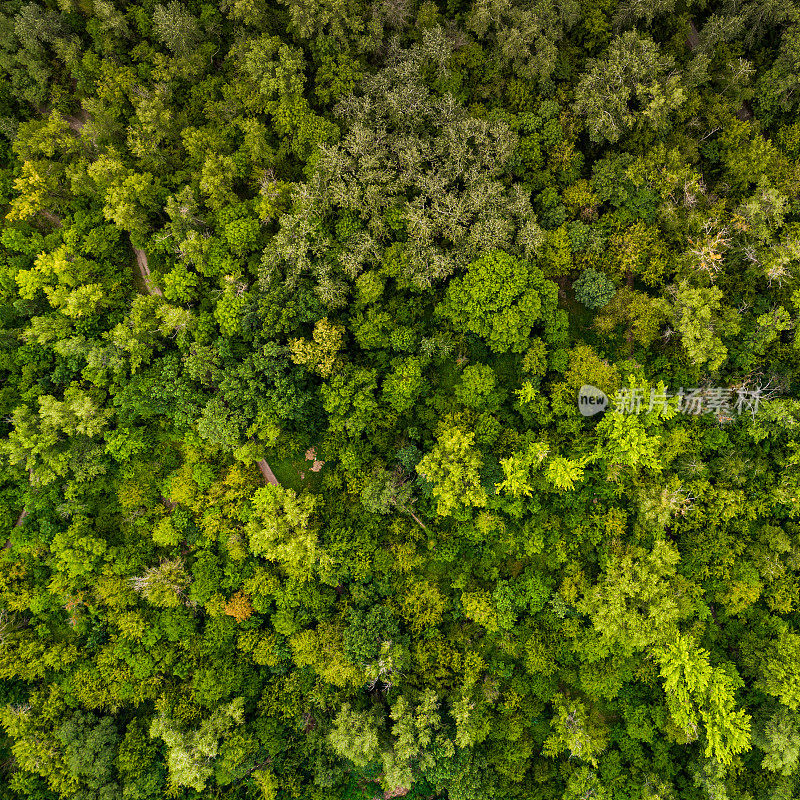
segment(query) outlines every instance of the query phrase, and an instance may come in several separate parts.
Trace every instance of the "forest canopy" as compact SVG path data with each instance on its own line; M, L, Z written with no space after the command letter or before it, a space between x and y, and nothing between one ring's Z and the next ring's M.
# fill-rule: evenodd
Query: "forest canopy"
M765 0L562 0L6 0L0 9L0 636L0 800L390 800L794 800L800 790L800 2Z

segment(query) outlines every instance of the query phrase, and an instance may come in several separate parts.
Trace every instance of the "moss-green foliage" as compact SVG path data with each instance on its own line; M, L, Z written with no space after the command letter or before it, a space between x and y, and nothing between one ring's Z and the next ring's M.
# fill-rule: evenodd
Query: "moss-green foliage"
M573 285L576 299L591 309L598 309L603 307L611 301L616 291L616 287L610 279L602 273L592 268L587 268L580 275Z
M800 334L800 7L796 1L720 4L442 0L226 0L9 0L0 6L0 800L292 800L431 800L787 800L800 796ZM610 396L604 415L582 417L576 395L588 383ZM704 413L685 413L700 387ZM758 410L745 393L762 389Z

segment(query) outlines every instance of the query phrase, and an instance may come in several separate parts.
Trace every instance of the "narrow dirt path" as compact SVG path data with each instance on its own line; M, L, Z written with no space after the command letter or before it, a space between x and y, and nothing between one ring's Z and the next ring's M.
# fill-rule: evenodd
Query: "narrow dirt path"
M24 506L21 512L13 527L17 527L21 526L24 520L28 514L28 510ZM3 549L7 549L11 547L11 542L9 538L3 546Z
M146 254L143 250L132 246L136 257L138 270L142 280L149 294L163 297L163 292L156 284L152 282Z
M70 115L58 112L63 119L67 122L71 130L76 133L80 134L84 126L91 119L90 114L82 108L76 115ZM39 114L44 117L49 116L52 112L52 108L48 105L39 105L35 108Z
M62 223L62 219L56 215L49 211L44 209L37 212L45 219L52 224L57 227L61 227Z
M136 258L138 270L148 294L163 297L163 292L151 279L147 256L143 250L133 247ZM75 115L63 115L71 130L79 134L90 118L89 113L83 109ZM44 210L40 212L43 217L56 226L60 226L62 222L60 218L48 211ZM39 107L39 113L44 115L50 113L46 107Z
M151 295L163 297L163 291L152 281L147 256L145 251L132 245L133 250L136 257L137 268L142 281L147 291ZM83 109L76 116L64 115L70 128L79 134L90 117L88 113ZM260 459L257 463L266 482L272 485L279 486L280 484L266 460ZM42 214L52 223L60 225L61 220L48 212ZM21 525L28 511L24 508L15 526ZM161 498L168 508L174 507L173 503L165 498ZM45 109L39 109L44 114Z
M83 109L82 109L76 116L64 115L64 118L67 122L70 128L79 134L90 117L89 113Z
M29 512L27 507L23 505L23 508L16 521L13 527L18 527L22 525ZM3 546L3 550L11 547L11 542L9 538ZM29 468L29 478L32 477L33 472Z
M256 462L257 463L266 482L275 486L281 486L274 474L267 462L263 459Z
M690 20L689 23L689 31L687 35L687 44L690 50L693 51L700 45L700 40L699 33L694 22Z

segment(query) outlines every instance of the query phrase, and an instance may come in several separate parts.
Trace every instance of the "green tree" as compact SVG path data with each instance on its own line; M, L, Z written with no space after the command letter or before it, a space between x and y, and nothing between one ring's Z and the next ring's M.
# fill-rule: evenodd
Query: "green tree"
M784 705L793 711L800 709L800 680L795 669L800 660L800 635L786 629L776 638L766 643L758 661L759 673L758 682L762 690L775 697Z
M433 485L432 494L437 500L437 513L442 516L446 516L460 507L481 507L486 505L487 499L486 493L482 486L479 471L482 465L481 455L472 447L474 434L456 425L444 427L437 439L437 446L417 464L416 470L426 480Z
M762 763L763 768L785 777L791 775L797 771L800 760L800 726L797 713L791 712L784 707L778 707L765 719L760 720L759 727L753 731L753 743L765 754Z
M682 338L683 347L693 363L699 366L706 365L711 372L718 370L724 363L728 355L728 350L722 340L721 335L735 335L739 330L739 322L735 310L724 306L720 302L723 296L722 290L716 287L702 288L693 288L684 282L678 287L672 312L676 327Z
M330 323L326 317L315 323L312 342L305 339L293 339L290 343L290 351L292 360L298 364L302 364L315 371L323 378L329 378L337 361L337 355L344 345L344 331L342 326Z
M707 650L700 648L687 636L679 634L673 641L658 649L657 658L660 664L668 705L674 722L690 742L700 736L700 723L704 723L705 754L726 765L731 763L734 756L750 749L750 718L746 711L735 707L734 691L737 685L742 685L741 679L734 680L731 671L722 666L712 668Z
M191 576L185 568L183 560L179 558L164 560L159 565L152 567L145 571L143 575L132 578L130 583L136 591L142 594L146 600L156 606L170 608L178 607L182 601L189 602L185 599L186 591L191 581Z
M374 711L358 711L351 709L350 703L344 703L339 710L333 722L333 726L328 736L330 745L336 753L352 762L357 767L364 767L378 757L380 744L379 739L379 724Z
M115 766L120 739L114 720L110 717L104 717L99 720L92 714L79 712L73 715L58 728L56 736L64 748L65 762L71 773L77 777L80 782L83 796L102 798L117 796L121 790Z
M591 268L586 268L573 284L576 299L588 307L594 309L598 309L608 304L613 298L616 291L616 285L603 274Z
M176 0L172 0L166 5L157 5L153 13L153 27L156 38L170 49L174 54L181 55L189 53L199 42L201 38L200 26L196 17L192 16L184 5Z
M375 395L377 388L376 370L372 370L358 367L349 367L332 376L329 383L323 385L320 391L324 408L329 416L329 426L332 431L342 431L357 437L375 418L378 408L378 404Z
M421 527L426 528L413 510L413 496L414 484L409 475L404 474L402 467L398 467L391 471L377 466L361 492L361 500L365 507L373 513L388 514L393 508L403 513L409 514Z
M398 412L402 413L411 409L422 391L425 384L422 373L422 362L418 357L412 356L398 361L393 370L388 374L383 383L382 392L384 400Z
M496 411L500 406L504 398L502 391L498 386L495 372L490 366L481 364L467 365L463 371L459 382L454 389L456 399L465 406L481 411Z
M419 293L452 275L488 249L501 248L531 256L540 234L525 193L506 189L499 178L515 146L515 136L503 120L489 121L472 116L449 95L439 96L427 84L429 64L444 78L451 45L440 28L424 31L421 43L405 49L392 42L386 67L363 80L360 93L347 96L334 109L343 123L344 134L338 144L321 147L312 180L295 191L292 212L281 218L281 228L264 253L263 276L269 280L281 273L293 281L306 271L316 275L319 291L329 307L343 306L343 288L361 272L381 263L382 274ZM356 218L360 223L345 247L335 246L323 223L324 216Z
M522 352L528 347L532 328L553 312L557 299L557 287L551 282L545 280L541 271L530 263L519 260L501 250L493 250L469 264L466 275L450 280L443 302L437 307L437 314L448 319L456 329L480 335L495 352Z
M586 591L584 597L575 607L581 612L589 615L595 629L606 644L607 651L620 655L629 655L638 650L645 650L664 643L676 635L678 622L690 616L693 610L690 599L692 587L677 573L676 568L680 557L677 548L667 541L658 540L650 553L642 548L633 548L612 558L602 575L600 582Z
M175 786L188 786L199 792L204 790L209 779L214 773L213 762L220 750L221 740L229 737L234 728L244 720L244 698L238 697L229 703L219 707L195 728L188 730L162 713L154 719L150 727L150 738L162 738L168 749L167 761L170 779Z
M391 749L382 753L383 771L383 784L388 792L400 789L410 789L417 777L434 766L437 758L453 756L455 748L443 733L443 721L439 712L440 703L433 689L426 689L415 705L401 696L392 706L390 716L394 724L391 728L392 738Z
M313 568L317 555L317 533L312 518L317 502L312 495L297 495L294 490L271 485L257 489L252 499L254 517L248 525L250 548L253 553L281 563L291 575L308 575Z
M555 757L566 750L570 757L579 759L597 767L599 757L609 744L609 732L597 713L589 709L582 701L559 694L555 697L554 704L555 714L551 721L553 731L545 742L543 752L550 757Z

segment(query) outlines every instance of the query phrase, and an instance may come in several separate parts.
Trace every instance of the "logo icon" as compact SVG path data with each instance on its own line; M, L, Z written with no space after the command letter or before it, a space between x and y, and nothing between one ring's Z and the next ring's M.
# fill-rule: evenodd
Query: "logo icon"
M584 416L592 416L605 410L608 405L608 397L603 391L591 385L583 385L578 392L578 405L580 413Z

